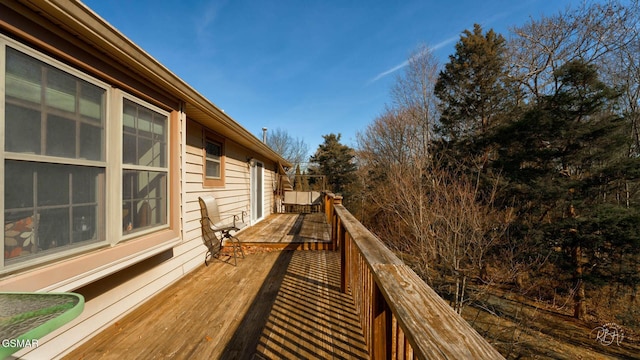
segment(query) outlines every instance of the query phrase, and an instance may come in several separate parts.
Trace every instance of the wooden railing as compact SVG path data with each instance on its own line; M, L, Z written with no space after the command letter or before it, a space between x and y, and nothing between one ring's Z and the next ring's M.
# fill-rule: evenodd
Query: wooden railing
M502 355L483 338L420 278L377 238L358 221L341 203L342 197L326 193L324 210L332 230L331 236L334 246L341 252L341 290L345 293L351 294L359 314L368 348L372 359L503 359Z

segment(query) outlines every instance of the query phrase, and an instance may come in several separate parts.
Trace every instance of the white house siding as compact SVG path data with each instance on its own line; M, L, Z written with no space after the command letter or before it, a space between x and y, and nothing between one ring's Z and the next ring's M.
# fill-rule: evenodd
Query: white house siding
M119 48L118 54L130 54L137 61L150 61L144 70L167 71L150 60L145 60L147 55L120 38L121 34L99 21L79 3L52 0L32 6L43 6L34 12L24 6L33 3L16 0L8 0L0 3L0 33L9 35L30 47L48 50L50 56L64 60L89 76L99 78L116 88L139 97L171 113L171 163L169 188L170 206L168 215L172 224L171 235L151 247L143 247L137 238L70 257L12 274L0 276L0 291L74 291L85 295L85 309L81 315L69 324L40 340L38 348L22 350L14 355L26 359L48 359L59 358L133 310L151 297L199 266L203 266L205 250L201 240L198 197L209 192L217 197L223 214L238 214L242 211L250 212L250 173L248 158L254 158L264 162L264 211L265 217L273 211L273 186L275 162L258 152L247 148L262 149L263 144L255 145L256 140L238 140L246 145L227 139L225 143L225 181L223 186L206 187L203 183L202 125L188 120L182 106L186 100L145 78L144 71L137 73L125 64L112 59L101 59L109 50L99 49L100 41L111 36ZM222 120L200 114L199 118L206 118L208 128L223 137L231 131L228 117ZM121 254L116 261L93 267L89 260L108 254ZM70 17L53 21L41 16L49 9L55 9L56 16L64 17L66 7L70 7ZM45 281L71 268L65 264L74 264L75 271L62 281ZM172 74L163 73L157 76L173 86L179 81ZM74 34L65 33L59 23L73 22ZM199 107L210 110L211 105L196 98ZM92 38L93 43L83 43L84 36L90 37L100 33L100 37ZM86 267L87 271L78 273L76 263ZM195 91L182 89L193 99ZM94 26L83 34L85 24ZM234 133L237 138L247 139L246 133L240 136ZM81 22L71 16L83 17ZM154 232L147 238L154 238ZM13 29L21 29L13 34Z
M90 275L78 282L87 284L79 288L71 288L67 286L51 287L35 290L52 292L72 291L80 293L85 296L85 307L83 313L70 323L41 339L37 348L22 350L13 355L25 359L55 359L61 357L109 326L114 326L114 322L127 314L198 266L201 262L202 251L196 242L182 241L152 257L143 253L137 254L128 261L103 270L108 275L103 278L93 279ZM184 116L181 116L178 136L184 140ZM172 206L182 207L182 201L178 200ZM183 153L178 162L182 163Z
M273 195L271 182L275 175L272 171L276 168L273 163L260 158L257 154L229 140L225 140L225 185L220 187L208 187L203 185L203 169L202 132L212 130L192 121L188 121L187 133L185 182L184 217L184 241L196 240L201 246L200 217L198 198L204 194L212 194L217 200L222 216L238 215L245 211L247 223L251 212L250 203L250 168L247 160L253 157L265 162L264 190L264 208L265 216L272 213L272 207Z
M265 164L264 177L264 202L263 207L266 215L276 212L275 209L275 196L274 198L276 179L276 169L275 165L271 164Z
M206 249L202 243L198 197L204 194L212 194L217 198L222 215L240 214L243 210L250 215L250 170L247 160L258 155L229 140L225 141L225 185L221 187L205 187L203 183L203 169L202 132L204 127L192 121L181 121L181 186L180 196L182 241L170 250L141 263L132 265L131 269L116 273L103 280L75 290L89 296L83 314L69 325L44 338L36 350L17 353L27 359L55 358L63 356L96 334L110 326L114 326L114 322L141 305L147 300L199 266L204 266L203 262ZM273 187L275 163L259 158L265 163L264 178L264 211L265 217L273 212Z

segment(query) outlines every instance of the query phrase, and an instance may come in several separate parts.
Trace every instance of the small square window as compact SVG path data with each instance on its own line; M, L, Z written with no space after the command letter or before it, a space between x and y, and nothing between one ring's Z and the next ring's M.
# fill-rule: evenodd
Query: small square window
M221 175L221 166L222 144L208 140L206 142L206 177L209 179L220 179Z
M224 186L224 140L211 134L206 134L204 141L204 150L203 148L204 162L204 186Z

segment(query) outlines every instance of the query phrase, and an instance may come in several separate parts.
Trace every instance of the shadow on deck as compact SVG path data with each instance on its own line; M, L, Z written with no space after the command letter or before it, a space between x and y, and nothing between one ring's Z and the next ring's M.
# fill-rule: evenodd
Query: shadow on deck
M369 359L359 319L351 297L340 292L340 254L332 251L289 251L300 248L300 240L313 237L323 242L316 232L300 232L313 217L285 216L270 223L263 220L262 233L257 225L242 233L241 240L280 238L275 242L283 251L252 252L235 267L221 261L215 261L208 268L203 265L151 299L68 355L66 359L177 358L224 359L327 359ZM316 227L310 224L307 229Z
M317 252L301 252L285 251L280 254L276 263L242 321L238 329L227 344L220 358L225 359L247 359L251 358L280 359L368 359L367 351L359 321L351 298L339 291L339 274L334 270L339 268L339 254L325 251Z

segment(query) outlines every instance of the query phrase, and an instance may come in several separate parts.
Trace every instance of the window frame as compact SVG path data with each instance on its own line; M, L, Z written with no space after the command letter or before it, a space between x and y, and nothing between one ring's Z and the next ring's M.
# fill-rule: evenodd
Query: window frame
M118 196L119 206L119 218L124 220L124 195L123 191L124 183L124 171L131 171L162 172L166 174L164 182L164 213L165 223L156 226L146 227L128 232L124 224L119 233L117 242L124 241L144 235L170 228L171 222L171 185L172 181L171 172L172 163L171 152L171 114L168 112L150 103L118 89L114 91L118 108L117 117L117 126L119 134L117 143L119 147L117 164L119 168L118 170L119 190ZM124 162L123 156L124 128L124 101L126 100L164 116L165 120L165 129L166 134L165 143L165 167L130 164ZM116 228L115 223L113 228Z
M203 128L202 141L202 159L203 163L202 167L203 177L203 187L225 187L225 173L226 153L225 138L217 134ZM220 151L221 155L219 160L220 176L217 178L207 177L207 166L208 158L206 149L207 147L207 142L211 142L220 146Z
M29 256L22 260L7 265L4 253L0 258L0 274L25 268L49 262L108 245L108 201L104 192L112 186L109 182L108 174L110 166L108 159L109 155L108 144L109 123L111 102L110 95L112 87L108 84L30 47L0 34L0 82L4 91L0 94L0 171L2 177L0 181L0 202L2 206L0 213L0 220L5 224L5 205L6 169L5 165L7 161L31 162L37 165L70 166L102 169L103 173L96 188L96 239L85 243L80 242L77 246L72 244L60 246L58 250L43 250L41 256ZM80 145L76 142L76 153L75 157L48 155L43 149L38 153L9 151L5 150L6 144L6 135L5 131L7 98L6 84L7 78L7 48L11 48L57 70L104 90L103 97L103 113L101 155L99 160L93 160L79 157L77 150ZM45 116L61 111L58 109L48 110L46 104L40 102L41 116ZM5 237L5 232L3 232L0 241L4 251ZM72 201L65 206L72 210L74 205ZM75 140L81 141L80 133L76 133ZM33 209L41 208L37 204L33 204ZM80 125L82 120L73 119ZM34 214L37 220L41 214ZM38 224L33 229L37 233ZM61 205L61 209L66 207Z
M66 247L19 261L6 263L4 253L0 258L0 276L10 273L17 275L3 282L30 284L29 288L48 289L54 286L79 286L129 265L170 248L180 243L179 208L170 206L179 202L179 184L180 155L179 133L186 120L184 113L167 105L165 110L157 105L130 94L110 83L100 80L95 74L81 67L74 67L46 54L27 44L0 34L0 90L0 146L0 202L2 206L0 220L5 221L5 210L6 162L14 160L34 162L38 164L56 164L98 168L102 172L95 193L99 197L97 208L99 239L86 244ZM102 114L100 160L80 159L81 153L76 152L75 158L47 155L43 150L37 154L5 151L6 142L5 123L7 64L7 47L10 47L60 71L64 72L104 90L101 94ZM159 113L165 117L164 166L161 170L166 175L163 182L165 204L163 224L128 234L122 234L122 218L123 158L123 105L124 97L138 105ZM4 250L5 232L0 237L0 244ZM76 100L83 101L82 93L76 93ZM48 271L46 277L39 276L43 271ZM83 135L76 132L76 140Z

